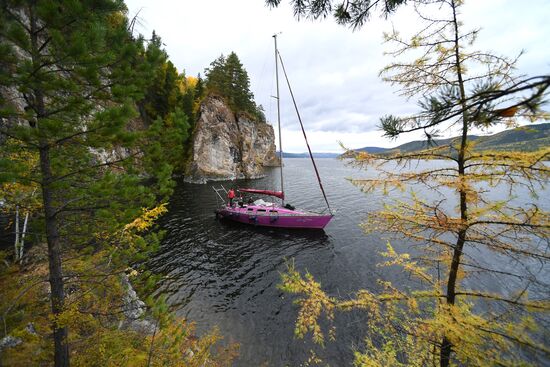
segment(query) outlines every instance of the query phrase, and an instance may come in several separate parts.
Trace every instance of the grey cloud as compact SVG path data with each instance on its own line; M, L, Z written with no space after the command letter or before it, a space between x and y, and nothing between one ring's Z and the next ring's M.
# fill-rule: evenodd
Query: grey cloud
M222 1L206 0L198 2L162 2L143 0L127 0L130 17L143 7L140 15L145 21L142 32L149 35L153 28L162 37L172 61L181 71L184 67L188 75L200 74L218 55L236 51L248 72L256 101L264 106L268 119L276 121L275 108L274 60L272 35L282 30L279 45L306 128L317 136L323 132L330 132L330 138L324 137L322 149L337 152L339 138L353 134L364 134L365 138L374 137L372 142L366 141L364 145L380 143L382 136L374 133L380 117L387 114L404 115L412 113L417 109L415 99L409 101L395 94L396 89L378 79L379 70L392 59L382 54L388 47L382 44L382 31L391 28L391 23L373 17L361 31L353 32L328 20L319 22L296 21L289 6L282 3L279 9L269 10L261 0L250 1L244 0ZM476 47L514 57L522 48L527 51L518 64L518 72L526 74L549 73L550 48L546 47L550 24L547 20L550 9L549 0L530 0L529 5L513 0L467 1L463 11L466 27L483 27ZM282 127L298 137L299 125L281 73ZM394 17L395 27L405 33L415 29L416 23L405 9ZM205 9L211 9L207 20L196 14L203 14Z

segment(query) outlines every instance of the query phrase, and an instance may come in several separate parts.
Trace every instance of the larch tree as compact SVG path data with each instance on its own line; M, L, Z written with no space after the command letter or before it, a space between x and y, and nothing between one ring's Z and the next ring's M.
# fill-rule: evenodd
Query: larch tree
M351 180L367 192L379 190L389 194L409 189L410 195L404 199L394 199L380 211L371 213L363 227L366 231L387 233L391 237L407 239L412 254L398 254L388 242L384 266L400 266L418 282L412 291L380 279L382 292L360 290L354 298L344 300L327 295L309 273L304 278L293 266L283 277L281 289L304 296L298 300L301 307L296 327L298 337L311 332L315 341L324 342L324 336L317 320L324 311L331 320L336 310L363 310L369 315L364 349L355 353L355 364L368 366L405 365L425 366L430 365L530 365L549 360L550 351L543 341L544 321L550 310L547 279L543 275L550 259L548 252L550 215L538 196L550 179L550 148L546 147L533 152L479 151L469 136L473 129L486 129L502 124L513 126L519 123L549 118L541 108L550 87L550 76L518 77L513 76L515 60L471 48L479 30L465 31L460 18L461 0L416 0L410 2L419 17L421 31L405 39L396 31L385 35L387 41L396 47L389 53L396 60L380 73L385 80L400 87L403 94L409 97L420 96L420 113L406 117L387 116L381 119L381 126L386 136L393 138L412 131L425 131L428 144L442 132L459 134L447 145L430 147L421 151L383 156L360 152L352 154L358 166L376 171L377 179ZM488 279L497 279L506 286L498 290L487 289L482 282ZM399 60L410 54L414 60Z

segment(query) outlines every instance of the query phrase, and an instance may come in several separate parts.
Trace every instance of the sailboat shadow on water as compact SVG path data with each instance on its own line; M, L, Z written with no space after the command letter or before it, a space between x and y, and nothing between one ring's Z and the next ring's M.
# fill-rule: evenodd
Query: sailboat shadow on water
M251 193L271 196L281 199L281 204L266 202L262 200L246 203L233 201L235 194L232 190L228 193L223 186L218 189L214 187L216 194L224 201L224 197L220 193L229 194L230 200L215 211L217 218L258 226L267 227L313 229L322 229L329 223L333 216L321 180L315 161L312 154L289 80L280 54L277 47L277 35L274 35L275 57L277 114L278 123L281 184L281 190L277 191L246 188L237 189L241 193ZM280 61L295 109L319 185L327 206L328 214L298 209L284 203L283 155L280 118L280 102L278 70L279 61Z

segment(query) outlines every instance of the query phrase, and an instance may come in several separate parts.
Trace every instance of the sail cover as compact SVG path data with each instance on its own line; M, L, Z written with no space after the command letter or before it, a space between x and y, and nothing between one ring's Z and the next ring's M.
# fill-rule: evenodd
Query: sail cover
M284 192L280 191L262 190L257 189L239 188L238 191L243 192L258 194L268 195L270 196L274 196L281 199L284 199Z

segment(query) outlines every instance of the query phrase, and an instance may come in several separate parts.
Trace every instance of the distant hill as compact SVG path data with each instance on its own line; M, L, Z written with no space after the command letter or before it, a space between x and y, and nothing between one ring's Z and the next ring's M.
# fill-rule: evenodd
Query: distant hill
M309 153L305 152L306 153L293 153L283 152L283 158L309 158ZM318 153L314 152L313 154L314 158L336 158L340 156L340 154L338 153ZM276 154L278 157L279 153L277 150Z
M383 153L390 150L390 148L372 147L363 147L365 148L356 149L356 151L361 151L373 154Z
M545 124L528 125L505 131L493 135L483 136L470 135L469 139L477 141L475 149L479 151L488 150L531 151L537 150L543 147L550 147L550 123L543 123ZM415 141L407 143L392 148L367 147L356 149L356 151L362 151L374 154L390 154L400 152L405 153L422 150L428 148L427 141ZM434 139L431 147L446 145L457 137L446 139Z
M550 123L544 123L546 124L529 125L510 130L507 130L497 134L480 138L477 148L479 150L498 150L521 151L533 151L545 147L550 147Z

